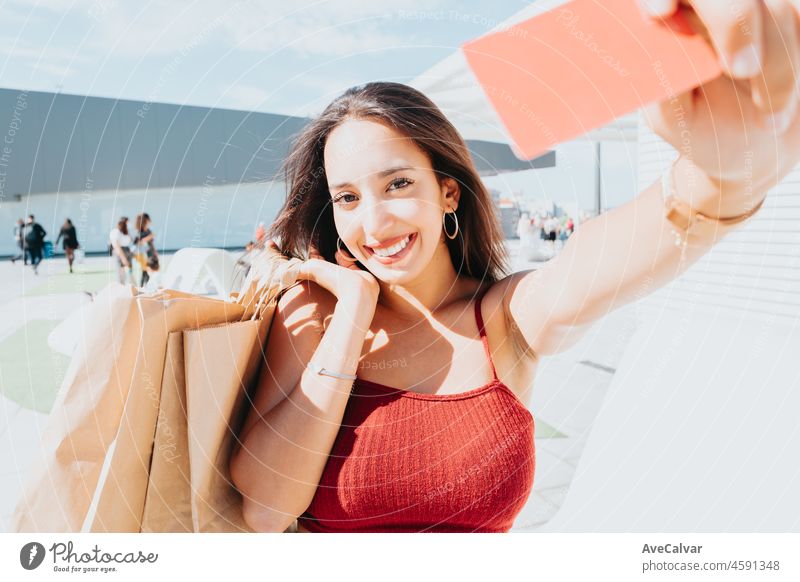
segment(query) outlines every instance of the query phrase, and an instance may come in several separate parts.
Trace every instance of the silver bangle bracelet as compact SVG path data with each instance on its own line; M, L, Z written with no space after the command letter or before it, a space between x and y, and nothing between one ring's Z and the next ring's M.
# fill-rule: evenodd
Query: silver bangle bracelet
M307 368L315 372L320 375L324 375L333 377L341 379L352 380L356 380L357 376L356 375L333 372L326 369L318 366L310 361L307 364Z

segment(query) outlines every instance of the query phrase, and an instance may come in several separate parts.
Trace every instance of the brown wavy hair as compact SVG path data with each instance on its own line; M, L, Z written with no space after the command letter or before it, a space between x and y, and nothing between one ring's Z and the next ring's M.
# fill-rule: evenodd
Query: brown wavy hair
M281 171L289 192L285 203L269 232L286 256L307 259L309 246L314 245L326 260L334 262L338 235L335 227L332 204L324 168L324 147L330 132L347 119L374 120L394 129L412 140L428 157L440 183L444 178L452 178L460 185L461 195L456 212L460 229L455 240L444 237L456 272L480 280L497 281L506 273L508 259L503 236L490 194L481 181L463 138L436 105L421 92L404 84L385 82L373 82L351 88L338 97L297 136Z

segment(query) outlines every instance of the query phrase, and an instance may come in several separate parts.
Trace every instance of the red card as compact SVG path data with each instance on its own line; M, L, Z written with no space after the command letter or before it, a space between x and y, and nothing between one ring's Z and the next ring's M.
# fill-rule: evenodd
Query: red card
M572 139L652 102L665 100L719 76L723 72L714 52L700 35L694 34L682 16L677 14L668 25L645 17L634 0L576 0L534 18L467 43L462 48L469 64L516 145L517 156L530 160L563 141Z

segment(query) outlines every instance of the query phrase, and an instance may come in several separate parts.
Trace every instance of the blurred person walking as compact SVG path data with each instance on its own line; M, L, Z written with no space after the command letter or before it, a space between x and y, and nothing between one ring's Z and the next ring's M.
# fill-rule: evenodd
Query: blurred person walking
M557 218L553 216L548 216L547 220L545 221L544 226L546 236L546 240L550 242L551 246L553 246L557 237L557 233L559 222Z
M154 241L154 234L150 228L151 219L147 213L137 215L136 222L137 235L134 241L138 249L137 258L142 268L142 273L140 286L144 287L150 279L150 271L154 272L159 270L159 260Z
M12 264L16 262L16 260L23 259L25 265L27 265L27 256L25 251L24 238L24 234L25 224L23 219L19 218L14 228L14 240L19 249L19 254L11 258Z
M24 232L24 242L27 252L30 257L34 273L38 275L38 266L42 259L43 255L44 240L46 236L46 232L41 225L35 222L35 216L30 214Z
M520 246L525 246L529 243L529 239L533 232L533 224L529 214L527 212L523 212L520 217L517 226L517 234L520 241Z
M134 254L131 252L132 240L128 230L128 218L124 216L119 219L116 227L110 231L109 240L112 255L116 255L118 266L118 279L121 284L133 283L131 262Z
M55 243L57 245L62 238L63 240L63 249L66 255L70 273L73 273L74 251L79 248L76 230L73 224L69 218L66 218L64 223L61 228Z

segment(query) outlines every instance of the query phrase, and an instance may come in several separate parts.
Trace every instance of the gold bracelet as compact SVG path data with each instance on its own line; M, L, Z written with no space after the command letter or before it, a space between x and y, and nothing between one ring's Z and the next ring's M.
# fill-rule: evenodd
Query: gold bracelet
M755 214L764 203L766 196L761 199L758 204L744 213L736 216L724 218L716 218L708 216L694 209L686 202L678 197L675 193L672 179L676 164L673 163L669 170L662 175L662 195L665 205L665 215L667 219L673 226L673 232L675 236L675 245L681 247L681 264L684 259L690 231L697 224L707 224L726 229L743 222Z

